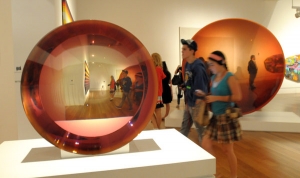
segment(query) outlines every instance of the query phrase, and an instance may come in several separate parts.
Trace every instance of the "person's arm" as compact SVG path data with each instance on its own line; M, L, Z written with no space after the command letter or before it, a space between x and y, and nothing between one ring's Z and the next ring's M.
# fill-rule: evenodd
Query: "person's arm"
M172 82L171 78L172 78L170 71L169 74L170 78L169 76L170 79L168 83L170 88L171 94L173 97L172 88Z
M162 76L161 80L162 79L166 78L166 76L161 67L161 78Z
M208 90L208 85L209 85L207 76L205 68L202 66L199 67L193 70L193 76L194 90L193 99L195 102L195 104L198 104L202 98L203 101L204 96L208 93L207 88Z
M175 74L176 74L180 71L179 70L180 65L178 65L174 73Z
M199 90L206 94L208 93L207 88L208 90L208 84L209 86L207 75L205 70L202 66L198 68L193 71L193 81L194 91ZM199 99L202 97L200 96L196 97Z

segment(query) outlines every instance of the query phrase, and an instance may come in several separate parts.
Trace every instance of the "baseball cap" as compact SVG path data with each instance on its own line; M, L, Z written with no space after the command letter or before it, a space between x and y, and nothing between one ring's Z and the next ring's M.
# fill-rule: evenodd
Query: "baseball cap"
M126 70L123 70L121 71L125 73L128 74L128 71Z
M181 39L181 41L182 45L186 45L191 49L195 51L197 51L197 44L194 40L190 39L184 40L186 39Z

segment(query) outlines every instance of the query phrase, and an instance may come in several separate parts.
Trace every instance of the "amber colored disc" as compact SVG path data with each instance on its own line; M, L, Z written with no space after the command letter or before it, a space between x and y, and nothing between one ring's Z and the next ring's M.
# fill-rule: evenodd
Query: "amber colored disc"
M210 53L216 50L222 51L225 55L228 68L230 72L234 73L240 84L241 85L243 98L238 104L241 107L244 114L250 113L259 110L269 102L277 93L283 81L284 77L285 62L282 48L275 36L266 28L256 23L242 19L224 19L212 23L204 27L197 32L192 39L196 41L198 45L198 50L196 53L196 57L202 56L206 61ZM256 59L256 65L258 70L254 82L255 88L250 88L249 81L248 64L251 55L255 55Z
M119 148L127 144L141 132L149 122L154 110L157 96L157 77L154 65L148 52L141 42L134 36L123 28L107 22L95 20L83 20L69 23L53 30L44 36L31 51L25 64L21 81L21 93L24 110L31 124L41 136L60 149L73 153L84 154L97 154L109 152ZM122 70L127 70L134 88L137 73L142 77L143 89L140 103L134 99L135 92L132 88L128 95L131 99L132 110L129 103L126 99L121 109L116 107L121 105L125 84L122 79ZM121 85L116 89L114 99L110 101L110 83L111 74Z

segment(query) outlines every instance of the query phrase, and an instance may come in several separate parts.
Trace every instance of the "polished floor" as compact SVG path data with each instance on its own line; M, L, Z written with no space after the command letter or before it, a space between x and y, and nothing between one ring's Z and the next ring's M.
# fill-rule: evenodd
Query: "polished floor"
M300 178L300 133L274 132L248 131L244 131L242 141L236 142L234 147L238 162L238 177L245 178ZM277 94L270 102L261 109L261 111L280 111L293 112L299 116L300 116L300 94ZM222 151L222 148L220 144L215 144L214 146L217 163L217 177L230 177L230 171L226 157ZM192 128L188 138L200 146L197 137L197 133ZM176 109L176 100L170 104L172 110ZM152 129L151 123L144 129ZM185 108L182 102L179 109ZM165 109L162 109L162 113L165 114Z

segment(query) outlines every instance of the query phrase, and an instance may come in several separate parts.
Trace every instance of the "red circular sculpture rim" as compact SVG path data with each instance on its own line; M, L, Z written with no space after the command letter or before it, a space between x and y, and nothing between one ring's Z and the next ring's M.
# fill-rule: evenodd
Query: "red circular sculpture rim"
M196 53L196 57L202 57L207 60L210 53L216 50L220 50L225 54L229 71L235 74L242 88L242 101L238 102L239 108L240 106L244 114L248 114L260 109L272 100L279 90L284 78L285 63L283 51L280 44L276 38L268 29L257 23L244 19L233 18L231 19L223 19L209 24L201 29L191 38L196 41L198 45L198 49ZM251 55L255 55L258 69L255 80L254 79L255 88L250 88L247 67Z
M51 31L40 40L32 50L28 57L23 70L21 82L21 94L23 106L28 119L37 132L48 141L60 149L73 153L91 155L105 153L115 150L127 144L137 136L146 126L149 122L153 113L149 112L155 109L155 104L157 96L157 79L154 65L148 52L141 42L133 35L124 29L111 23L95 20L84 20L77 21L63 25ZM137 64L141 67L144 78L144 92L143 99L138 109L133 116L127 123L117 130L106 135L96 136L87 136L75 134L68 131L59 126L49 114L49 110L46 111L39 95L42 81L40 81L40 76L46 62L51 54L60 44L69 39L81 35L95 35L104 36L121 42L127 48L120 52L127 55L135 56ZM83 45L75 43L72 47Z

